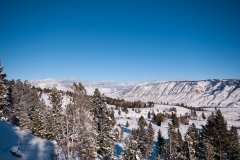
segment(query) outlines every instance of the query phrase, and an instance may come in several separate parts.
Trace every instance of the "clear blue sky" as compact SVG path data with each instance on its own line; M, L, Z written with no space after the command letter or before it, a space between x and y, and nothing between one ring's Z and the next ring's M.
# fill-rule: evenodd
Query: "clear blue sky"
M77 78L81 80L93 80L98 81L102 80L119 81L149 81L157 79L165 80L184 79L191 79L196 80L209 79L240 78L240 1L202 0L144 0L108 0L67 1L33 0L0 0L0 55L5 71L8 75L8 79L16 79L29 80L51 78Z

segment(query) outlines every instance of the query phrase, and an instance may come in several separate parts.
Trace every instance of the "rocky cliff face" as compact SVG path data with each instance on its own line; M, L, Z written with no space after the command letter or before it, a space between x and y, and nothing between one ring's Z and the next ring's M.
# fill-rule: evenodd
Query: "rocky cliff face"
M183 103L192 106L198 107L209 106L214 107L212 106L223 107L240 107L240 80L233 79L229 80L219 80L213 79L215 80L191 81L172 81L168 82L152 83L137 85L129 89L125 89L120 93L119 97L130 100L134 100L151 101L158 102L179 103Z

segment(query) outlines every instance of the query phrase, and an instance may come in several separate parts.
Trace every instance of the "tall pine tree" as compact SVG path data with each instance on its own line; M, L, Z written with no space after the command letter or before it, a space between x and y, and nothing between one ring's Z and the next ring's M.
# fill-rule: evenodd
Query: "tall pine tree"
M92 100L93 107L94 119L96 125L98 136L98 143L99 147L98 151L97 151L101 159L111 159L113 155L114 151L114 142L113 144L114 138L114 133L112 130L113 126L115 122L114 121L110 116L110 115L112 111L111 110L107 108L104 95L102 95L98 89L95 89L94 94Z
M228 143L228 137L227 123L222 115L221 111L219 110L217 110L215 114L213 113L208 117L206 126L203 126L203 128L202 132L203 138L207 139L214 148L215 148L216 152L215 158L221 160L226 158L229 153L227 153Z
M3 116L4 116L5 113L9 111L8 110L7 107L9 103L8 99L9 101L8 91L7 87L4 84L4 82L7 75L4 73L3 72L3 67L1 65L1 59L0 61L0 119L2 115ZM4 114L1 115L1 113L2 113Z

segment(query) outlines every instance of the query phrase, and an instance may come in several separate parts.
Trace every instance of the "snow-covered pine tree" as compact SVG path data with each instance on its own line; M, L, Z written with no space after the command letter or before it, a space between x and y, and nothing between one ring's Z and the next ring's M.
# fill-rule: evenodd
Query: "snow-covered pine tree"
M97 133L95 129L96 128L91 128L89 132L88 131L86 135L85 139L86 138L84 143L84 147L82 151L82 156L80 156L84 159L85 158L87 160L97 160L98 155L97 152L97 151L99 148L97 141Z
M4 85L5 77L7 76L6 73L3 73L3 68L1 64L1 59L0 61L0 119L2 115L3 117L4 115L5 110L6 112L6 108L9 103L8 98L9 98L8 95L8 90L6 86Z
M177 132L177 139L178 143L177 148L178 152L181 152L182 148L183 142L182 136L180 131L178 127Z
M48 99L51 105L50 109L49 107L48 123L50 123L46 126L48 126L47 131L47 138L52 140L56 140L58 141L61 137L58 136L59 130L61 130L61 123L59 123L59 119L61 119L63 110L62 109L62 98L63 100L62 94L58 91L56 87L54 86L52 89L51 93L48 95Z
M123 129L121 126L120 133L120 137L119 141L121 142L123 139L123 134L124 136Z
M146 153L148 158L150 156L153 150L152 149L152 148L154 144L153 144L155 136L154 137L155 133L155 130L153 128L151 123L149 123L147 129L147 136L148 140L147 141L147 148Z
M30 93L27 94L29 94L28 98L29 98L27 103L30 110L30 115L29 115L31 122L31 128L32 134L39 137L43 137L42 133L43 131L43 120L44 122L43 115L44 117L43 113L44 109L40 102L40 98L36 90L30 89ZM28 82L26 82L29 86ZM21 123L21 118L20 121Z
M98 145L96 140L97 136L93 123L90 110L91 111L92 107L90 101L90 100L86 94L86 91L84 87L81 83L78 84L74 83L73 86L72 101L67 105L65 110L65 114L59 117L59 123L61 127L58 134L62 138L57 139L57 144L63 149L64 153L66 159L70 160L78 158L83 159L97 159L97 151Z
M138 137L136 129L133 128L131 132L132 138L135 140L137 140L137 135Z
M197 153L202 151L200 149L199 142L200 136L198 131L194 123L192 123L188 128L188 129L185 136L185 141L183 145L183 151L184 156L185 156L190 159L194 159L194 157L200 156L201 153Z
M118 128L115 128L114 131L115 139L118 143L119 139L119 135L120 137L119 133L120 135Z
M22 82L20 82L22 81L18 79L18 81L17 79L12 87L12 95L11 93L12 98L12 102L13 112L17 112L20 108L19 106L22 104L20 104L22 99L24 88L24 86Z
M110 116L110 115L112 111L111 110L107 108L104 95L102 95L98 89L95 89L94 94L92 99L94 118L95 123L98 134L98 143L99 147L98 152L100 158L103 159L111 159L114 153L114 133L112 130L113 126L115 122L114 121Z
M32 134L38 137L45 138L44 125L45 118L43 117L45 116L44 113L45 108L44 107L40 102L37 106L36 105L32 114Z
M134 139L132 134L131 134L128 139L125 140L124 152L123 150L122 155L122 159L125 160L141 160L143 158L140 150L138 144L138 142Z
M179 120L176 114L172 112L172 124L174 128L179 128L180 124L179 125Z
M205 126L201 126L203 127L202 134L204 139L208 139L211 145L216 149L216 153L215 158L219 159L221 160L226 158L228 154L227 150L228 144L228 138L227 136L228 132L227 127L227 123L222 115L221 111L220 110L216 110L215 114L213 113L208 117L207 122Z
M182 156L182 154L179 149L180 146L179 141L179 136L178 138L179 134L176 131L172 124L169 123L168 126L169 126L168 131L168 136L169 138L167 146L167 155L168 159L172 160L174 159L181 158Z
M239 138L238 134L237 129L236 127L232 126L228 133L228 137L227 137L229 144L227 148L228 157L226 157L230 160L235 160L240 159L240 149Z
M195 149L193 145L194 143L193 139L191 137L191 135L190 137L187 133L185 136L186 143L187 145L188 157L189 155L189 160L196 160L195 155Z
M215 157L217 153L214 151L216 150L215 147L212 146L208 139L204 139L203 146L204 144L205 151L205 155L203 156L206 156L202 159L211 160L215 160Z
M48 137L48 132L49 128L50 128L52 127L47 125L49 125L49 121L51 120L48 119L50 114L51 114L49 110L48 106L46 106L45 102L42 98L40 101L40 107L41 105L40 110L41 108L40 115L41 122L42 124L41 137L45 139L51 139L49 138Z
M32 123L30 115L29 107L27 105L23 105L21 108L21 111L19 112L17 117L19 118L19 126L20 130L28 129L30 130L32 126Z
M147 126L147 122L145 120L143 116L142 115L139 119L138 123L138 127L137 134L138 132L137 141L138 147L141 152L142 156L145 158L149 157L148 156L148 151L147 153L148 149L147 151L148 147L148 136L146 131L145 126Z
M38 121L36 117L35 118L36 112L40 111L41 110L37 108L40 107L40 100L38 95L36 91L31 89L31 87L28 81L26 81L23 83L22 83L19 81L17 81L13 87L12 97L14 102L13 105L14 112L19 120L19 128L22 129L30 129L28 130L36 129L38 130L36 125L35 123L34 129L33 126L33 121ZM39 127L41 128L40 124Z

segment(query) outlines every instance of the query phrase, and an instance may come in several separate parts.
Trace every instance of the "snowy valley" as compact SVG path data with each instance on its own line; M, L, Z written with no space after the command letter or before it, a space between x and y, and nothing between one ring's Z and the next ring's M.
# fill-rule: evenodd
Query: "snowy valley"
M202 157L211 156L217 159L221 156L235 157L239 156L231 152L240 153L232 148L238 149L236 138L240 135L240 107L238 107L239 101L239 80L217 80L195 81L185 81L150 83L139 84L133 83L98 82L85 82L72 85L77 80L73 79L58 80L52 79L32 81L31 82L11 81L6 82L6 86L2 85L6 92L11 85L11 100L5 108L1 111L0 132L0 158L4 160L27 159L50 159L71 160L84 159L125 159L128 157L133 157L130 159L148 159L153 160L158 159L179 158L192 159L189 157ZM214 136L221 136L224 142L216 140L209 142L207 136L211 136L207 130L220 124L220 128L216 128L217 131L212 131ZM232 146L229 148L220 148L225 150L226 154L223 154L215 148L217 153L208 153L211 147L216 147L214 143L221 143L225 146ZM106 100L104 95L114 98ZM175 103L185 104L181 106L176 106ZM233 140L225 141L230 136ZM196 154L190 153L190 149L197 153ZM7 100L6 95L1 100ZM150 106L151 101L156 102ZM162 143L160 148L160 139L162 139Z

